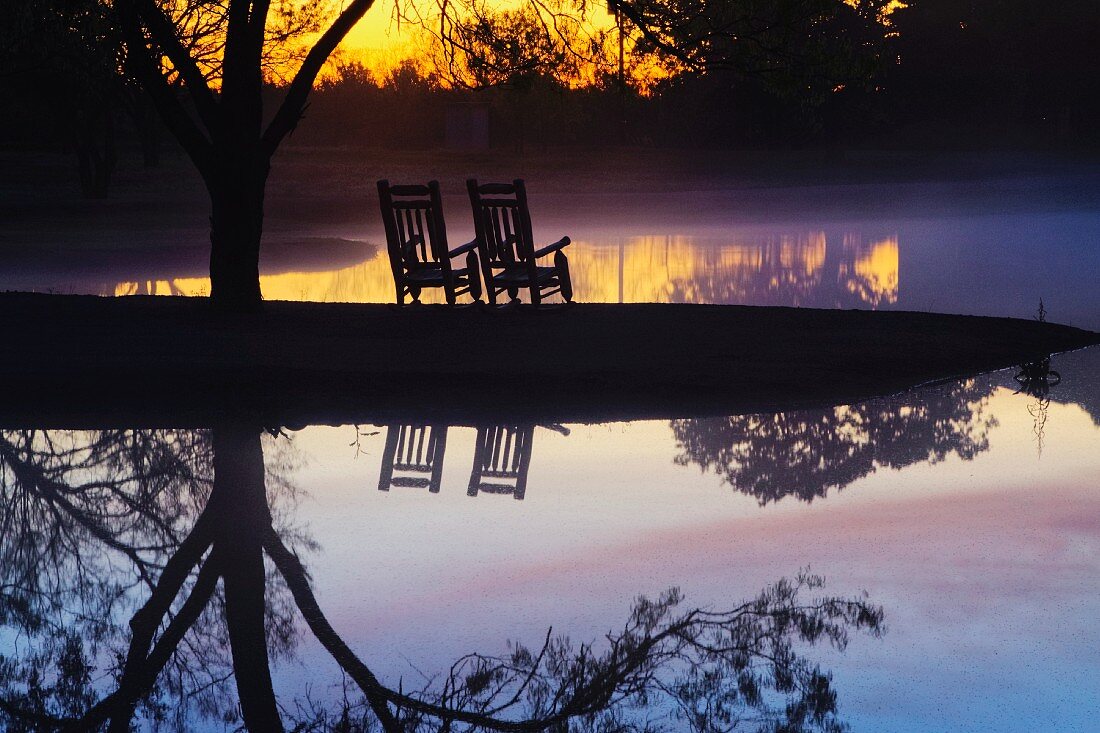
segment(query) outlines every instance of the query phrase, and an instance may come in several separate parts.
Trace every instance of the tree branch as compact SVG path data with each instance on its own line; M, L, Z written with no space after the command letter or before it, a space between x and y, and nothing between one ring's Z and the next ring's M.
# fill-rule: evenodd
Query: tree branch
M352 0L311 49L292 81L281 105L262 137L261 150L268 155L272 155L281 142L296 126L302 115L308 95L324 63L350 30L373 5L374 0Z
M403 729L394 718L382 693L386 689L338 635L326 619L310 588L306 572L300 561L283 543L273 528L268 526L263 541L264 547L285 579L295 601L312 632L343 669L353 678L366 696L371 708L387 733L400 733Z
M163 121L176 137L203 176L207 178L212 164L213 148L210 141L183 107L172 88L162 74L148 47L138 16L128 4L121 4L119 8L120 23L126 43L127 51L126 65L147 91Z
M116 691L99 702L78 720L66 727L66 731L82 731L95 730L105 722L111 719L111 730L128 731L134 703L154 685L158 676L173 654L185 634L197 620L216 590L222 562L215 551L201 567L191 592L177 614L171 621L148 656L139 648L132 646L126 662L124 674Z
M194 59L181 43L176 27L156 3L151 0L124 0L117 5L133 6L136 2L137 6L133 10L144 22L144 24L186 84L199 114L211 135L215 134L220 122L220 114L217 102L206 80Z

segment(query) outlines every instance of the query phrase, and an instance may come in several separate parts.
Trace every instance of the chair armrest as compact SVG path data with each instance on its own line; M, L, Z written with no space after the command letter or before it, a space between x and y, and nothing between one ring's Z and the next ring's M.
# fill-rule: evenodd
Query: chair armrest
M570 237L566 236L555 242L535 251L533 256L536 258L540 258L547 255L564 248L571 243Z
M449 252L449 257L453 257L476 250L477 240L475 239L460 246L454 249Z

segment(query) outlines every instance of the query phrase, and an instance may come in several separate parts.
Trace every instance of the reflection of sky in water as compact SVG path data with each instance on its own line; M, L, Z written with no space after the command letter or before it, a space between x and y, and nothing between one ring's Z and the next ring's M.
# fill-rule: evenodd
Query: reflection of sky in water
M400 445L391 426L310 427L263 443L268 470L267 490L284 537L302 552L321 608L349 645L386 681L410 688L470 650L495 653L510 639L536 644L550 627L577 640L597 639L624 621L631 598L679 585L691 604L720 609L754 596L762 586L807 566L829 578L828 593L847 595L866 589L886 609L889 632L881 641L857 635L844 655L816 647L808 655L835 675L842 715L857 731L996 730L1088 730L1100 710L1100 634L1094 622L1100 612L1100 499L1095 490L1100 467L1100 349L1054 357L1064 379L1045 400L1014 392L1010 372L953 383L856 405L753 416L520 428L493 432L462 425L448 426L438 493L407 484L378 491L387 456ZM276 662L276 688L285 704L308 694L325 701L339 677L336 666L304 629L296 650ZM522 500L485 491L469 496L472 470L496 438L513 441L525 434L526 490ZM186 455L207 476L217 439L205 433L161 431L168 450L137 461L153 473L132 486L149 488L170 455ZM93 434L34 433L35 445L57 447L59 465L94 491L111 490L77 460ZM78 556L91 576L100 566L92 538ZM191 528L192 509L176 517L170 500L168 524ZM106 551L103 565L126 575L124 558ZM116 610L121 628L135 606L128 594ZM267 599L286 603L286 590L273 583ZM0 642L16 649L11 632L0 630ZM4 451L26 437L5 434Z
M583 302L668 302L762 304L831 307L877 306L896 302L898 295L898 244L896 236L866 241L857 234L846 234L828 242L824 231L798 235L774 235L760 241L728 242L713 238L682 236L651 236L599 241L577 241L567 249L576 300ZM267 299L336 302L393 302L394 288L387 255L383 251L358 264L330 271L270 273L261 277L261 288ZM209 279L201 277L121 282L106 294L206 295L209 291ZM433 289L422 295L423 302L444 302L441 290Z
M476 438L474 428L450 427L440 493L410 487L376 490L387 429L362 437L358 456L349 444L354 428L308 428L293 439L310 461L293 479L311 494L299 510L322 546L309 562L331 621L387 675L416 679L416 670L435 670L470 649L501 650L505 639L538 640L549 626L576 639L595 638L622 622L630 598L678 584L692 603L719 606L750 596L773 579L807 565L830 578L829 592L867 591L886 607L889 632L883 640L856 638L846 655L820 654L838 682L842 714L857 730L1088 730L1100 710L1100 636L1094 623L1100 612L1100 499L1094 489L1100 470L1100 415L1071 402L1047 404L1041 458L1036 444L1035 398L983 381L926 390L914 396L860 406L758 418L782 425L773 432L749 431L752 450L727 452L737 441L711 424L648 422L569 426L570 434L535 428L526 497L466 496ZM757 473L758 483L773 486L781 496L765 497L728 479L768 463L820 465L822 476L779 470ZM1100 351L1054 365L1096 394ZM315 650L283 669L288 688L316 674ZM816 480L822 489L810 503L795 498Z

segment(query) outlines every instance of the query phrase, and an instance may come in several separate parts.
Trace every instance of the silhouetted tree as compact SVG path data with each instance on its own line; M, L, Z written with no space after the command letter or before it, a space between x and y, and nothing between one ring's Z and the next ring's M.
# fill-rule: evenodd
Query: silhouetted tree
M766 3L740 0L609 0L607 7L621 16L632 69L648 69L642 78L659 78L658 93L676 93L678 87L692 85L710 90L706 104L678 106L675 115L706 106L708 119L721 123L755 94L754 110L770 99L781 100L783 117L813 119L813 112L830 97L869 87L880 71L884 58L887 29L883 22L886 0L784 0ZM617 78L617 34L596 17L605 7L578 0L531 0L500 10L488 10L483 0L437 0L433 12L425 11L420 2L405 2L402 16L420 24L435 42L437 65L463 84L473 81L482 86L494 79L524 77L534 71L572 84L583 78L598 85L601 79Z
M211 296L220 303L249 306L261 301L258 272L264 193L273 153L302 117L308 96L321 67L343 37L373 4L373 0L351 0L318 38L290 79L278 109L265 121L261 91L265 73L265 49L287 47L285 34L271 30L284 17L266 0L222 0L192 5L182 14L153 0L119 0L115 4L126 49L126 68L149 91L167 125L197 166L211 195ZM863 69L865 39L856 33L876 21L871 0L851 6L839 0L788 0L769 10L771 4L649 2L612 0L612 5L630 19L651 48L689 66L738 69L742 73L793 80L777 82L777 86L814 82L813 90L856 78ZM479 69L498 71L506 66L524 68L534 57L544 66L541 49L569 48L570 29L577 27L591 7L579 0L562 0L530 15L509 13L489 17L478 3L440 3L438 24L446 52L485 60ZM274 6L279 11L317 7L289 2ZM189 104L185 106L174 92L176 82L187 92ZM436 27L435 19L417 10L426 27ZM189 43L198 31L209 43ZM496 37L508 34L502 45Z
M221 483L212 480L219 431L43 431L29 430L0 433L0 524L6 528L0 539L0 623L18 630L26 640L20 654L0 659L0 728L38 730L54 728L57 718L84 716L99 697L87 685L88 671L127 638L117 618L159 587L164 574L181 579L181 599L167 608L172 615L182 611L199 578L177 572L189 542L189 525L213 506L216 514L222 496L242 496L223 469ZM198 622L157 659L164 672L139 696L122 705L132 718L136 709L149 720L185 722L190 711L231 718L237 706L224 689L234 670L223 652L226 646L225 599L216 591L201 609ZM249 621L266 636L265 647L281 654L290 648L294 635L277 577L269 577L266 612ZM293 490L274 474L267 480L276 501L293 500ZM310 546L293 532L282 530L293 546ZM106 669L122 684L125 668Z
M121 73L122 45L108 5L101 0L28 0L5 7L4 21L0 26L0 91L10 104L18 104L27 109L37 125L52 131L76 154L81 192L86 198L105 197L117 161L116 138L116 116L125 103L130 91Z
M351 0L319 36L312 48L300 55L291 40L321 25L323 5L318 3L270 2L266 0L219 0L215 2L161 3L156 0L117 0L113 5L125 47L125 68L149 93L164 122L193 161L205 183L211 197L211 295L217 302L232 306L253 306L261 301L258 268L265 185L274 151L299 122L315 79L331 52L371 5L374 0ZM265 78L276 77L300 59L300 64L290 77L281 103L270 118L265 118L262 95Z
M995 141L1023 131L1040 131L1046 138L1065 139L1087 134L1095 141L1094 127L1100 113L1100 56L1095 51L1095 39L1100 33L1100 6L1089 0L1065 0L1054 4L1024 0L913 0L891 15L897 35L898 62L889 78L889 91L898 123L928 126L937 121L951 125L952 136L940 143L988 141L992 130Z

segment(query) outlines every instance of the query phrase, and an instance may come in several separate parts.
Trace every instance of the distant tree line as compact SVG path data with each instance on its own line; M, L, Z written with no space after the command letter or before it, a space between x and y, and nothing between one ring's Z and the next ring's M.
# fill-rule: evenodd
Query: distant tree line
M1004 147L1094 149L1100 142L1100 57L1094 42L1100 35L1100 4L1086 0L1069 0L1055 4L1005 0L916 0L889 12L879 4L839 13L819 32L835 42L806 51L813 61L772 72L771 59L693 67L661 55L643 36L632 43L622 84L614 66L614 29L605 37L586 78L563 41L532 43L523 28L501 24L482 43L470 32L460 52L444 53L438 40L417 63L409 62L379 75L354 62L340 64L316 92L301 139L308 142L425 149L443 145L447 110L472 101L488 108L491 144L504 148L618 144L663 147L758 148L851 145L928 149ZM487 40L527 51L512 59ZM655 78L642 79L641 68L662 70ZM510 43L504 34L509 26L521 38Z
M531 28L539 20L519 9L493 13L478 5L449 43L430 36L420 58L379 74L352 60L336 64L316 90L297 142L392 148L432 148L444 145L447 110L472 102L487 109L491 145L512 150L615 144L666 147L774 147L875 144L911 148L1009 146L1094 148L1100 141L1100 56L1093 47L1100 36L1100 4L1084 0L1048 4L1010 0L915 0L888 13L879 3L843 10L821 26L820 36L834 43L801 50L815 61L809 74L793 63L781 69L763 54L696 65L664 53L623 19L628 39L624 78L616 74L616 28L582 38L576 28L548 35ZM85 195L105 195L120 146L139 151L145 165L156 165L165 135L146 94L122 72L123 44L98 0L31 0L11 7L0 51L0 145L23 147L58 147L73 152ZM687 14L724 4L700 0L672 6ZM824 57L832 58L831 74L819 73ZM841 48L834 40L846 33L850 41ZM690 25L668 23L686 35Z
M5 4L0 30L0 144L16 146L54 145L75 154L82 192L89 197L104 197L117 161L119 138L138 141L147 164L156 165L158 155L157 140L159 125L141 89L120 72L123 54L122 40L106 5L98 0L29 0Z

